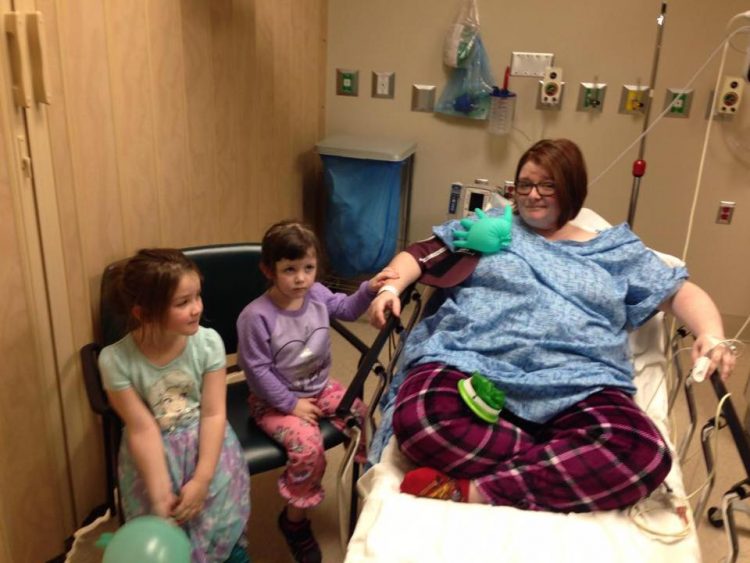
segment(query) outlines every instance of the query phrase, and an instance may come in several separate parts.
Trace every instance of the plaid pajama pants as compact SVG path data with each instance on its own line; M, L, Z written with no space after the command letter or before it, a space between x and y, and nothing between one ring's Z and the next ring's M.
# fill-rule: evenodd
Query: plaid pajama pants
M394 433L404 454L418 465L435 468L452 477L472 480L479 491L491 504L559 512L584 512L622 508L633 504L653 491L666 477L672 462L668 447L655 425L627 394L619 390L608 388L592 395L542 425L519 420L510 413L502 413L500 421L493 426L483 422L471 412L458 393L457 384L466 374L441 364L432 363L419 366L410 372L398 392L393 420Z

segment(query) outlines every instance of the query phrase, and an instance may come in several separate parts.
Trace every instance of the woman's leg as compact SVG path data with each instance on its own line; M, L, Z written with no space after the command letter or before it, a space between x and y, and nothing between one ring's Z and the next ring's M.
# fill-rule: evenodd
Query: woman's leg
M578 512L619 508L632 504L649 493L663 481L671 466L671 460L667 446L655 426L627 395L617 390L605 390L595 394L554 418L532 435L503 418L495 425L486 424L473 415L458 394L457 383L465 374L440 365L433 364L420 367L411 372L400 389L394 414L394 431L405 454L418 465L432 467L455 479L473 479L470 490L478 491L488 503L540 510Z
M499 461L512 459L522 451L534 445L532 435L502 417L495 426L478 419L460 397L457 386L459 381L467 375L445 365L432 363L420 366L410 372L399 390L393 417L394 433L404 454L419 466L430 466L453 478L472 479L487 475L495 470Z
M499 464L493 473L474 481L476 488L494 504L512 505L530 509L569 512L583 512L624 508L647 496L667 477L672 461L668 447L655 425L627 394L615 389L606 389L591 396L549 421L536 437L537 444L521 452L509 462Z

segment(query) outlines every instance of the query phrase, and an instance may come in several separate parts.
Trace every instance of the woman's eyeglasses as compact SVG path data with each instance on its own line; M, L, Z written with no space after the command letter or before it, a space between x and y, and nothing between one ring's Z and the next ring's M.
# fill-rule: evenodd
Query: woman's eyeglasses
M527 195L531 193L532 188L536 188L537 192L540 196L553 196L556 192L556 187L555 183L551 181L533 182L526 180L519 180L515 185L515 192L520 195Z

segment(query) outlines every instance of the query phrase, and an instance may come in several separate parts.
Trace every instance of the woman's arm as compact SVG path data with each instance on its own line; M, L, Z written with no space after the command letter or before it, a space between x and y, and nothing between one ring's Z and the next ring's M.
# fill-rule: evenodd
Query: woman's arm
M397 293L389 291L382 291L375 297L370 305L368 312L371 324L377 328L382 328L386 321L386 311L390 310L396 317L400 316L400 308L401 304L399 296L404 289L419 279L421 275L421 269L419 263L410 253L402 251L395 256L387 267L398 277L389 279L387 285L393 288Z
M706 292L694 283L686 281L674 295L660 306L661 310L672 314L687 326L696 338L692 351L692 359L694 363L700 356L708 356L711 360L709 373L718 366L722 379L726 380L735 366L736 357L729 347L716 345L725 339L721 316L714 302Z
M155 419L150 411L133 388L129 387L125 389L116 391L107 390L107 395L111 404L124 423L127 428L128 445L140 474L146 485L147 492L152 505L152 513L162 517L169 517L177 499L173 493L171 479L168 472L160 429Z
M226 424L226 372L224 368L204 374L201 401L198 460L194 474L191 478L182 488L178 505L174 508L174 516L178 522L184 522L196 516L202 509L207 495L208 489L216 469L222 448Z

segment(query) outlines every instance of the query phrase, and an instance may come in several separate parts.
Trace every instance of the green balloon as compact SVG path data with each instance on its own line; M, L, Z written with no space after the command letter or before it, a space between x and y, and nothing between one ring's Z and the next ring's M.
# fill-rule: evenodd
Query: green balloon
M113 536L106 547L103 558L103 563L189 563L191 555L191 545L186 533L180 528L164 519L156 516L142 516L133 519L124 524Z

